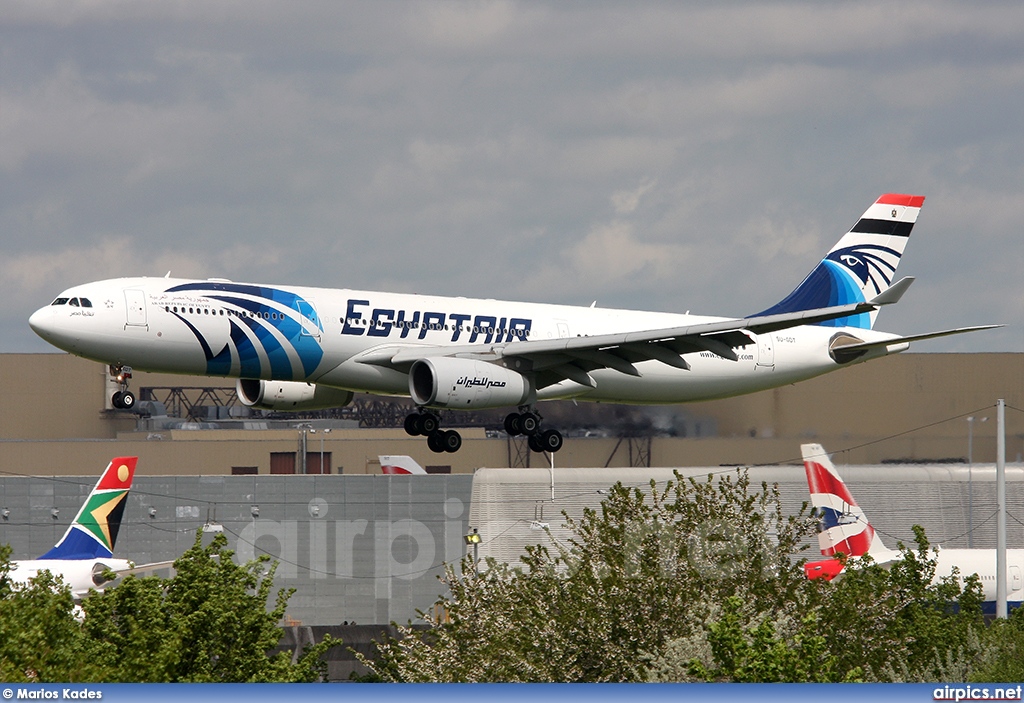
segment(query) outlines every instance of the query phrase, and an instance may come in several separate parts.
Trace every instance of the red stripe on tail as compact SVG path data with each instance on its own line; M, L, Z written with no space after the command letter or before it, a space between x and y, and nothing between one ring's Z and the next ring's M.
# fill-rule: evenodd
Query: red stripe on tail
M882 204L921 208L926 196L920 196L889 193L891 194L885 194L878 198L875 204Z

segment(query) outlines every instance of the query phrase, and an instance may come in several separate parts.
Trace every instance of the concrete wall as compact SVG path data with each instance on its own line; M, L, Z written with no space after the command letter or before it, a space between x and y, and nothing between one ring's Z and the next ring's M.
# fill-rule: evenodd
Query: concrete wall
M197 529L209 519L219 523L241 562L265 552L280 561L274 586L295 589L286 616L295 624L331 625L344 623L381 624L414 620L418 609L428 610L443 590L437 579L445 562L456 562L464 555L472 477L468 476L136 476L114 553L142 564L176 559L193 544ZM0 519L0 543L11 543L14 559L36 558L58 542L96 481L96 477L0 477L0 506L10 512L6 519Z

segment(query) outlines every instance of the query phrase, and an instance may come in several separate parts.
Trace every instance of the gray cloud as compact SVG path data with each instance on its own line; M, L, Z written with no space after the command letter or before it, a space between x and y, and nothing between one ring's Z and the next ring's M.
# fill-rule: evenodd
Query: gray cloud
M679 4L655 2L161 2L12 0L0 19L0 269L7 303L0 312L3 351L48 351L27 327L27 316L69 284L119 275L174 275L481 296L731 315L754 313L786 295L876 196L889 191L922 193L929 197L900 271L919 280L901 304L881 313L880 328L907 333L986 322L1007 322L1004 330L920 344L919 350L1024 351L1024 240L1020 239L1024 92L1024 10L1018 2L901 4L784 2Z

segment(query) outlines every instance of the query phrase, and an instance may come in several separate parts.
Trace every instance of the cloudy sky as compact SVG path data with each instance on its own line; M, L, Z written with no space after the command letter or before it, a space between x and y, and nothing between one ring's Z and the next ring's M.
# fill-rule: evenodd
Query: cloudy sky
M598 2L448 2L0 0L0 352L53 351L27 327L27 316L70 284L123 275L165 275L489 297L740 316L768 307L790 291L879 194L894 191L928 196L899 272L919 278L900 305L882 311L878 328L908 334L971 324L1006 323L1006 329L917 344L915 351L1024 351L1024 2Z

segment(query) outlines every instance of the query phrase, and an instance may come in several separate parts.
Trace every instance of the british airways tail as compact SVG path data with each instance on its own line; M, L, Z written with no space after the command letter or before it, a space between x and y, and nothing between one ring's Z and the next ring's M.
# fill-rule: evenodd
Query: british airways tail
M390 475L427 475L427 471L408 455L381 455L379 458L383 474Z
M921 210L925 196L886 194L880 197L867 210L853 227L826 255L797 288L779 303L757 315L795 312L868 301L876 298L890 287L910 234ZM878 313L877 308L873 311L817 323L823 326L872 328Z
M75 518L57 545L39 558L46 560L77 560L103 558L111 558L136 467L137 457L117 457L110 462Z
M821 444L802 444L801 449L813 508L821 519L821 529L818 535L821 553L827 557L841 553L849 557L859 557L868 554L877 562L889 561L898 555L884 546L862 510L856 503Z

